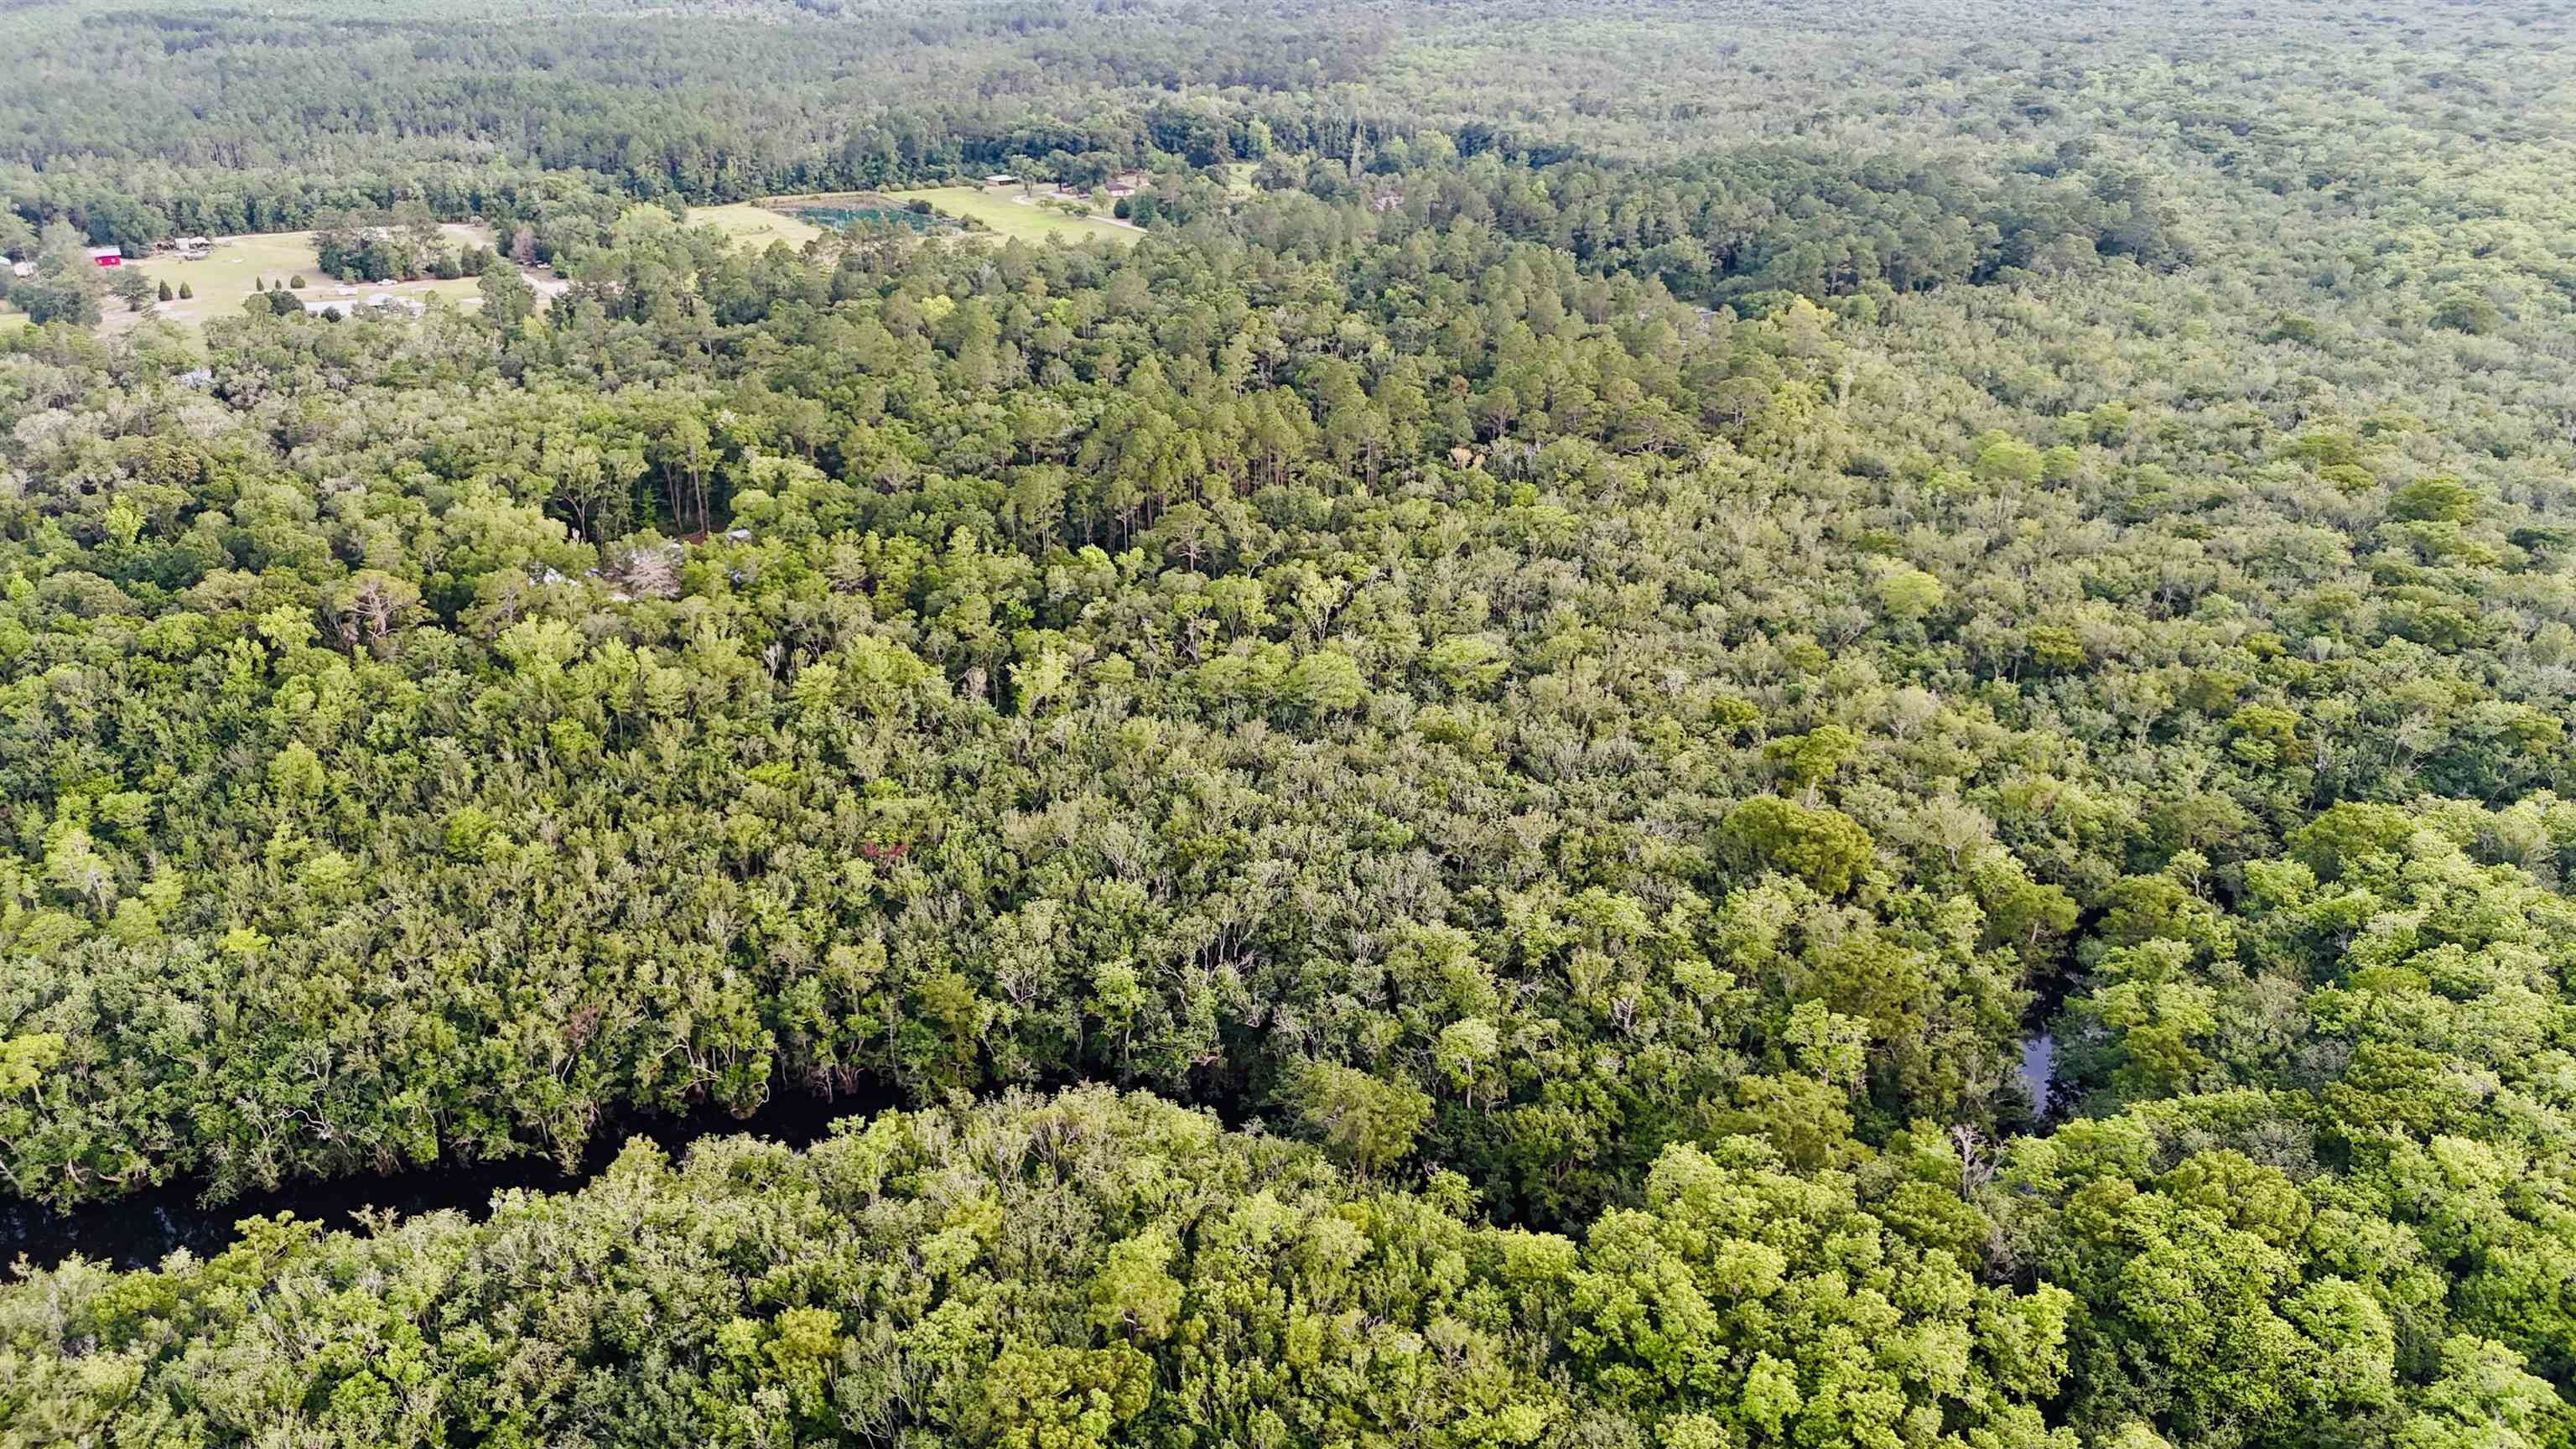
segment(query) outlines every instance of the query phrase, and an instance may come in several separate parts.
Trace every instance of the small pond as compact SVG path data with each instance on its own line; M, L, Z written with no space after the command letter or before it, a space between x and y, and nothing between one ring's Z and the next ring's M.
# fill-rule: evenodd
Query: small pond
M855 224L876 224L902 227L923 232L953 228L956 224L948 218L914 212L897 205L852 203L834 204L803 203L779 208L787 215L821 228L835 230Z

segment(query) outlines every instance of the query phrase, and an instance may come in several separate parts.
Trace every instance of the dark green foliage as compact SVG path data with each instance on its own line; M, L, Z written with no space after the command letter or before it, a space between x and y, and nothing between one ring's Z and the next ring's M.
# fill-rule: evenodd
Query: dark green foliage
M7 290L8 301L34 323L64 322L83 327L95 326L103 319L98 286L92 281L73 272L18 280Z
M1777 797L1763 796L1746 802L1728 814L1723 825L1726 852L1746 867L1757 870L1775 870L1798 878L1828 896L1848 892L1872 859L1873 845L1865 829L1847 816L1831 809L1810 809Z

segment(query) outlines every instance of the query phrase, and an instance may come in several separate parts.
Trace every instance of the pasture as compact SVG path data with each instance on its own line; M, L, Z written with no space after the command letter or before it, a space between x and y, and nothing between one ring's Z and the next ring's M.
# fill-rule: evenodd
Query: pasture
M169 251L124 263L156 283L167 280L175 291L183 281L193 290L193 298L158 304L144 313L132 313L113 300L105 304L104 330L113 334L131 327L148 316L173 321L194 331L211 318L239 316L243 301L253 294L254 280L282 284L301 274L309 284L300 297L312 300L337 300L340 287L353 287L358 297L380 292L409 297L442 296L479 306L478 282L473 278L416 281L385 286L343 283L322 275L310 230L216 238L210 257L190 262ZM478 227L451 223L442 228L459 247L490 244L490 232Z
M738 244L757 250L782 241L792 249L801 249L805 243L824 234L821 228L763 204L748 202L688 209L688 224L714 226Z
M1102 236L1124 246L1141 234L1137 227L1102 216L1075 216L1022 199L1017 185L981 186L968 185L908 190L896 194L899 200L926 199L943 215L975 219L1000 236L1040 242L1059 236L1070 242Z
M796 249L825 232L817 221L828 221L839 214L860 214L926 199L942 218L979 221L988 235L1042 242L1053 236L1076 242L1096 235L1124 244L1140 234L1137 228L1101 215L1076 216L1023 199L1017 186L954 185L883 193L818 193L770 197L759 201L689 209L689 224L714 226L739 244L756 250L778 241Z

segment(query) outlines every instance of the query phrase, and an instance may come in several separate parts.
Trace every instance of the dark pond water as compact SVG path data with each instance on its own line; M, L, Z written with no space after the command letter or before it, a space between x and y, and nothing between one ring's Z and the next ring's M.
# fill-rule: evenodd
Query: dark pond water
M901 1104L891 1091L879 1089L830 1100L801 1095L780 1097L748 1118L711 1110L683 1117L638 1115L613 1119L596 1130L578 1171L565 1172L549 1158L532 1156L494 1162L444 1164L399 1172L294 1184L274 1192L252 1193L219 1204L204 1204L201 1183L178 1183L62 1214L14 1201L0 1201L0 1276L22 1256L35 1267L51 1267L74 1254L126 1268L151 1266L182 1246L203 1258L237 1239L235 1224L244 1218L289 1212L332 1228L351 1227L360 1209L389 1209L407 1216L452 1208L480 1214L497 1192L518 1187L558 1191L575 1187L608 1165L631 1137L646 1136L675 1156L700 1137L751 1134L799 1147L823 1138L836 1120L867 1117Z
M2052 1085L2055 1044L2052 1033L2043 1032L2022 1040L2020 1055L2022 1077L2036 1114L2045 1118L2049 1110Z
M935 229L943 229L952 224L937 216L918 213L893 206L840 205L807 205L793 208L787 213L820 228L837 229L854 223L889 224L925 232Z

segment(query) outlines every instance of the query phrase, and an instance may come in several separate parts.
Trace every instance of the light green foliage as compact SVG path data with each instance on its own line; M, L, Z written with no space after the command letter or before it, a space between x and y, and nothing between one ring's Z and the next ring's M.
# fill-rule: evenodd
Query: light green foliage
M24 1093L35 1088L46 1070L61 1061L66 1041L57 1033L34 1033L0 1041L0 1095Z
M2388 502L2390 518L2405 521L2460 523L2468 521L2476 515L2479 500L2475 492L2453 478L2439 476L2417 480L2395 491Z
M1381 1174L1405 1159L1430 1117L1431 1101L1425 1094L1403 1082L1390 1082L1348 1066L1325 1061L1304 1069L1297 1094L1302 1125L1340 1161L1363 1177Z
M1946 597L1946 591L1938 579L1923 570L1907 566L1897 566L1881 574L1875 585L1875 591L1882 608L1892 617L1908 622L1920 622L1941 606Z
M1775 764L1789 784L1811 791L1859 753L1861 742L1852 732L1838 725L1825 725L1802 735L1785 736L1765 744L1763 757Z
M1974 475L1989 483L2027 484L2039 481L2046 465L2040 451L2016 439L1996 437L1979 448L1974 459Z
M707 1143L676 1168L640 1141L582 1193L508 1196L484 1223L444 1213L364 1236L263 1219L226 1252L121 1277L78 1262L0 1292L0 1404L22 1436L65 1441L158 1425L173 1444L265 1437L293 1425L333 1442L438 1443L464 1425L483 1442L831 1440L1025 1446L1258 1444L1303 1421L1456 1449L1553 1443L1578 1419L1601 1432L1778 1444L1957 1425L1921 1442L1963 1446L2028 1435L2065 1368L2066 1293L1978 1284L1948 1249L1920 1244L1844 1177L1803 1183L1745 1139L1668 1150L1652 1167L1641 1208L1613 1211L1580 1240L1469 1223L1409 1195L1361 1187L1305 1148L1240 1133L1150 1098L1092 1090L965 1110L889 1116L796 1154L745 1138ZM579 1354L581 1392L538 1366ZM196 1336L194 1356L167 1353L179 1331ZM303 1346L291 1362L269 1350L282 1336Z
M1810 808L1779 797L1763 796L1744 802L1728 814L1721 829L1724 850L1751 870L1776 870L1795 877L1828 896L1849 892L1873 859L1873 845L1866 831L1849 817L1833 809Z
M1575 1362L1613 1402L1658 1419L1682 1442L1809 1443L1969 1443L2038 1432L2039 1421L2021 1397L2050 1393L2066 1368L2065 1335L2072 1299L2052 1286L2027 1296L1980 1285L1950 1251L1913 1242L1861 1207L1847 1177L1790 1177L1758 1145L1737 1137L1709 1152L1677 1147L1655 1165L1642 1210L1613 1209L1594 1227L1573 1286Z

